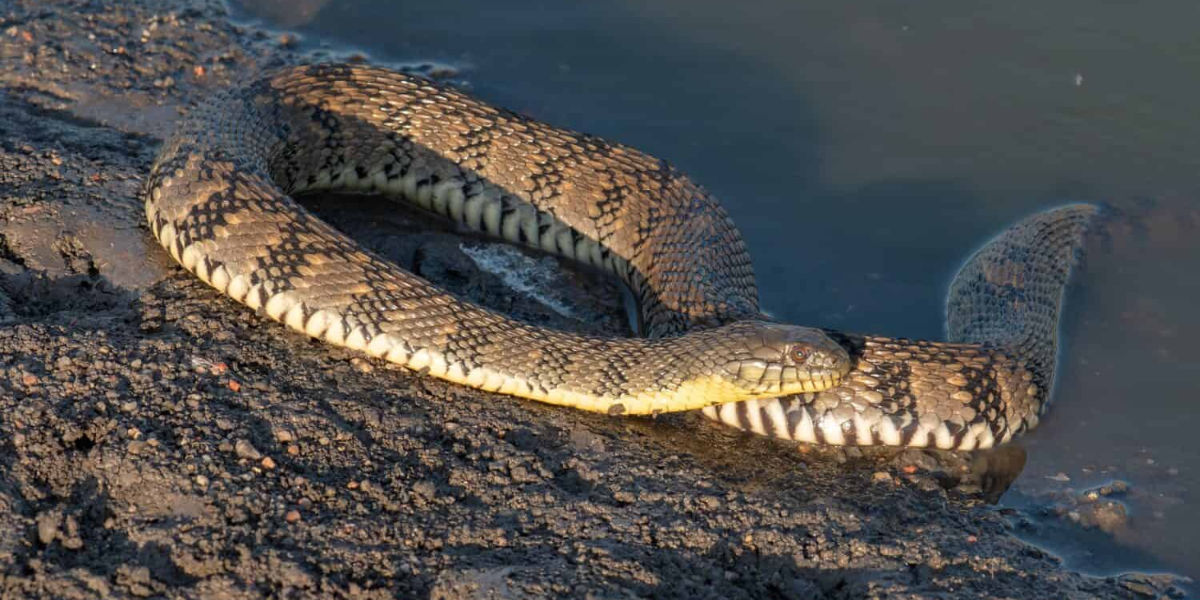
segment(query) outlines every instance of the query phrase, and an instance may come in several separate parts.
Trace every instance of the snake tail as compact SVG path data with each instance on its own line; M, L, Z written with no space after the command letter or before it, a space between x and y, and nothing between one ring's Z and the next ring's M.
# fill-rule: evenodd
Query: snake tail
M1085 236L1105 214L1099 206L1088 204L1074 204L1038 213L1014 224L975 253L960 269L949 287L946 304L946 335L950 341L999 347L1021 357L1035 384L1047 394L1039 413L1048 407L1057 365L1059 322L1073 269L1083 255Z

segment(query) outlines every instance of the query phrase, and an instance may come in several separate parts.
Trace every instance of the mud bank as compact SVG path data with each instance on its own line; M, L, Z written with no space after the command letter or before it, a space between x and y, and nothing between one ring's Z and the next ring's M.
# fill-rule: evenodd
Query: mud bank
M805 449L740 436L690 415L653 419L614 419L474 393L309 341L226 300L170 263L143 227L139 188L160 141L187 107L247 72L298 60L289 37L238 27L220 2L19 0L0 4L0 596L7 597L461 597L593 596L858 598L863 597L1179 597L1169 576L1088 577L1064 570L1055 558L1013 538L1008 519L982 502L1007 458ZM429 277L501 310L556 326L612 332L625 327L617 289L585 274L565 275L567 292L546 305L514 289L479 264L549 260L485 246L360 200L330 197L312 204L344 228L373 235L373 247Z

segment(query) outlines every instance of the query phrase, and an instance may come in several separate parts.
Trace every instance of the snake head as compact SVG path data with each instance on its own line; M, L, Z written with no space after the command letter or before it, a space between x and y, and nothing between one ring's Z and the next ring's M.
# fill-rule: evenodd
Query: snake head
M851 367L850 357L843 347L817 329L762 321L743 322L747 328L736 357L725 365L726 372L735 380L736 384L756 397L768 397L821 391L838 386Z

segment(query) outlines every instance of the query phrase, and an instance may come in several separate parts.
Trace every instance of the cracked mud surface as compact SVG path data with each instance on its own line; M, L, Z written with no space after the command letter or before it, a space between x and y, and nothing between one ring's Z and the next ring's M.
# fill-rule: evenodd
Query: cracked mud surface
M1063 570L1055 558L1013 538L1006 518L981 502L969 457L808 450L746 437L688 415L656 419L611 419L465 390L304 339L220 296L173 265L143 227L139 186L159 143L186 107L247 72L300 59L282 38L237 26L220 2L17 0L0 6L0 597L363 597L505 598L572 595L602 597L1039 597L1116 598L1179 593L1168 577L1092 578ZM588 274L566 275L566 300L581 308L572 320L506 287L498 276L481 271L459 247L466 242L418 218L402 219L370 201L316 198L312 205L340 226L366 235L375 249L470 297L520 317L562 327L618 332L624 327L619 291Z

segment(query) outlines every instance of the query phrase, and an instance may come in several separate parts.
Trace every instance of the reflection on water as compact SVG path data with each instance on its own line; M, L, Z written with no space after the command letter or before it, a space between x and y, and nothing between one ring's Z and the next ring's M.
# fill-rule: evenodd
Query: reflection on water
M1069 300L1055 407L1042 425L1022 442L1029 454L1025 470L1003 502L1082 493L1117 478L1131 484L1119 500L1129 510L1123 532L1102 535L1150 557L1151 565L1200 575L1200 521L1192 511L1200 484L1199 414L1192 408L1200 359L1200 326L1192 300L1200 296L1199 170L1200 125L1193 108L1200 104L1200 36L1194 35L1195 3L1165 0L1153 6L1073 0L1047 4L1030 0L984 5L935 0L919 3L758 0L737 4L712 0L582 3L464 0L397 4L380 0L336 0L277 11L293 3L255 0L256 8L279 24L299 24L305 40L351 45L380 61L427 61L459 65L479 96L548 121L626 142L677 164L721 198L749 240L766 308L789 321L891 335L941 337L942 302L948 278L976 246L1017 218L1068 200L1106 201L1121 214L1092 253ZM1122 568L1095 545L1092 557L1069 554L1073 567L1096 571Z
M249 2L242 2L243 7L255 16L266 20L278 26L289 28L299 27L307 24L315 18L330 0L254 0Z
M986 500L995 504L1021 474L1027 461L1027 452L1020 444L1010 444L990 449L973 453L971 474L979 480L979 484Z

